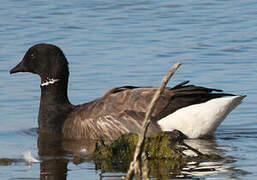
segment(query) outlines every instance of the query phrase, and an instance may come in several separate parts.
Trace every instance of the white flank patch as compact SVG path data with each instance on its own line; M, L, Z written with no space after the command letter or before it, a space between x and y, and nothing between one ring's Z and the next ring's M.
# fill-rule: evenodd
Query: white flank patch
M46 81L41 84L41 86L47 86L51 84L53 84L59 81L59 79L55 79L47 78Z
M38 159L34 158L31 152L32 151L28 151L23 154L24 158L24 160L28 163L36 163L40 162Z
M233 109L240 104L242 100L245 96L229 96L213 99L204 103L198 104L193 105L182 108L158 121L158 123L161 127L163 131L171 131L175 129L179 130L183 133L190 138L198 138L202 136L209 135L213 134L213 133L217 128L220 124Z

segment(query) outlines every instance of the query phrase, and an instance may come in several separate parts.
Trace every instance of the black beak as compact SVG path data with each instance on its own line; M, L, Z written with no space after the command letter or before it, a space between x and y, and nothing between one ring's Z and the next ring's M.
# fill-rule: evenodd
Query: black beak
M10 70L10 74L16 73L19 72L26 72L27 70L23 63L23 61L20 62L20 63Z

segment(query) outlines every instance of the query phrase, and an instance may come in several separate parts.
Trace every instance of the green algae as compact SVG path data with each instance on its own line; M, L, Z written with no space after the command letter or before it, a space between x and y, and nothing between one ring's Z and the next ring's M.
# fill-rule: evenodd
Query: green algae
M112 144L104 146L102 146L95 151L91 156L92 158L96 159L95 161L97 168L97 169L101 169L105 171L112 171L112 169L116 169L120 171L125 172L128 168L131 161L132 161L136 145L138 140L138 136L136 134L128 133L130 134L123 135L112 143Z
M135 149L138 139L138 135L130 133L129 134L123 135L111 144L109 145L103 146L96 150L91 156L96 159L96 164L98 168L107 171L118 170L123 172L127 171L129 165L133 158ZM146 153L148 159L157 160L166 159L171 159L175 162L179 162L179 164L184 164L184 160L186 163L186 157L181 154L177 152L174 148L177 142L170 141L169 133L164 132L160 132L146 139L144 149ZM177 165L171 165L174 167Z
M192 148L197 155L197 157L186 156L182 151L188 148L182 140L186 138L183 135L171 132L159 132L146 139L144 148L148 161L148 167L152 175L161 179L167 179L170 175L170 173L174 174L178 174L185 166L186 168L187 163L193 161L198 162L211 159L220 159L221 157L215 154L206 155ZM99 146L94 153L89 156L93 158L97 169L101 169L103 171L111 172L115 171L126 172L133 158L136 145L139 137L135 134L129 133L130 134L123 135L119 138L109 145Z
M4 166L3 165L5 166L10 165L14 162L12 159L6 158L0 158L0 166Z
M155 134L146 140L145 149L148 158L153 159L170 159L178 161L182 161L185 160L185 157L180 153L179 152L180 149L178 145L180 144L180 141L172 140L170 138L170 134L167 132L160 132Z

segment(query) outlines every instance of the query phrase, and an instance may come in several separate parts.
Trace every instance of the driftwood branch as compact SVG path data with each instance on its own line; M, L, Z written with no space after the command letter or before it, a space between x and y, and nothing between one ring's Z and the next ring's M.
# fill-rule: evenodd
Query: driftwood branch
M140 175L141 173L140 163L143 158L145 162L146 159L145 154L143 151L145 139L149 124L150 124L150 117L154 109L156 103L160 96L164 90L167 84L172 76L179 67L181 64L182 63L177 63L173 65L173 66L165 77L164 77L160 86L157 90L149 106L148 105L148 110L147 110L141 131L139 135L139 138L134 155L134 158L130 165L129 169L127 173L126 178L127 180L131 180L133 178L134 174L138 174L140 171ZM144 171L143 175L144 177L144 179L149 179L148 174L149 173ZM145 170L145 165L144 168Z

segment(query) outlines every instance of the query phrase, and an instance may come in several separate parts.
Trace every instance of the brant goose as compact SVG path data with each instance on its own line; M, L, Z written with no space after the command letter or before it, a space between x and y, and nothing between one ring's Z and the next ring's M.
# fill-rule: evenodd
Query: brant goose
M54 45L48 44L37 44L30 48L26 53L22 61L10 71L11 74L19 72L31 72L39 75L41 79L41 95L39 112L38 117L39 132L57 135L70 139L100 139L108 141L114 140L123 134L131 132L135 133L139 132L140 127L143 121L146 110L157 88L155 87L147 87L125 86L111 89L102 96L95 100L81 105L72 105L68 99L67 92L69 74L68 63L61 49ZM156 106L151 118L151 123L148 131L150 134L159 131L171 131L175 129L179 130L190 138L196 138L212 134L229 113L239 104L245 96L237 96L232 94L222 93L222 90L214 89L191 85L186 84L190 81L185 81L173 87L167 87L157 102Z

